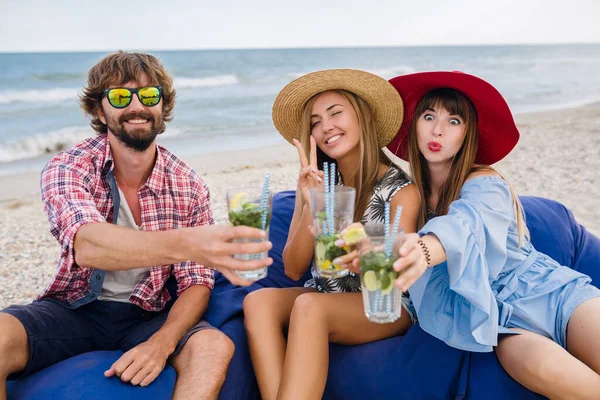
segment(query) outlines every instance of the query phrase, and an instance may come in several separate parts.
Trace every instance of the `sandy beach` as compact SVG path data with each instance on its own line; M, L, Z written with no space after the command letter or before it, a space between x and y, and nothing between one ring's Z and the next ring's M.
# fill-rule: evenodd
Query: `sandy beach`
M521 133L521 139L515 150L495 167L514 185L519 195L532 195L550 198L559 201L572 210L577 220L596 235L600 235L600 210L596 203L600 197L598 148L600 148L600 102L592 105L571 109L517 115L516 119ZM39 173L0 176L0 221L0 309L12 304L29 302L49 283L54 275L58 256L59 246L50 234L39 193ZM209 186L216 222L226 222L225 207L225 190L232 187L259 186L266 172L272 174L271 185L274 192L295 188L298 169L298 157L295 149L288 144L258 150L217 153L194 157L183 157L202 177Z

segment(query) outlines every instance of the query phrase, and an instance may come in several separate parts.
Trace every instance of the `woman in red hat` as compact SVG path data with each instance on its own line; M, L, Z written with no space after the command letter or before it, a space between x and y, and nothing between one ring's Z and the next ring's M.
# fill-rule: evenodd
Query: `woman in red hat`
M530 243L521 205L510 184L490 165L504 158L518 142L519 134L508 106L500 93L488 83L474 76L458 72L431 72L399 76L390 81L399 92L405 103L405 119L398 135L388 148L410 163L413 178L423 200L418 221L418 234L409 234L400 252L401 257L394 266L401 274L395 284L404 291L408 290L422 328L451 346L470 351L488 352L495 348L501 364L513 378L531 390L552 398L598 398L600 394L600 290L592 285L589 277L558 263L535 249Z

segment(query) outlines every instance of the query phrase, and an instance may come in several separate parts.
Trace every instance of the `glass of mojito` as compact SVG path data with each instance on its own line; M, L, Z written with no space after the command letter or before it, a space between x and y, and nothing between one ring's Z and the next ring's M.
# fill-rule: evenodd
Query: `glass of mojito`
M348 247L341 248L335 245L335 242L340 236L339 232L343 229L352 224L354 216L355 194L355 189L351 187L341 186L336 186L333 193L326 193L323 188L311 188L310 193L311 203L310 205L315 237L315 244L314 263L316 271L320 276L328 278L339 278L348 275L349 271L333 263L334 259L341 256L346 255L349 249Z
M241 238L232 240L234 243L257 242L268 240L269 231L269 225L271 217L271 192L269 191L264 205L264 209L261 209L261 200L262 192L261 188L248 187L227 190L226 194L228 209L228 218L231 225L237 226L241 225L265 230L266 234L264 239L251 239ZM256 270L242 271L235 271L237 275L246 280L256 281L267 276L267 266ZM253 254L234 254L233 257L242 260L254 260L263 259L268 257L268 252Z
M358 243L359 259L360 263L362 292L365 314L370 321L378 323L392 323L401 317L402 291L394 285L394 281L398 278L398 273L394 271L392 266L399 256L398 252L403 240L403 234L402 230L394 237L390 239L388 247L392 249L389 256L386 252L386 240L381 227L373 228L366 224L365 229L367 237ZM373 231L381 232L374 236Z

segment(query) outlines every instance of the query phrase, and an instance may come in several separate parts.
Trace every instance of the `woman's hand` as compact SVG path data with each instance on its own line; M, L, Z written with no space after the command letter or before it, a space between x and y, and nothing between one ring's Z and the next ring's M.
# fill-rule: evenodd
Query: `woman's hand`
M316 143L312 135L310 138L310 161L306 156L299 140L293 139L294 146L297 148L301 165L301 169L298 181L298 188L302 194L304 204L310 204L310 188L323 186L323 182L324 172L317 169L317 154Z
M357 222L350 225L344 229L340 233L340 239L336 240L334 244L341 248L350 247L351 251L350 251L345 255L337 258L333 260L333 264L337 265L341 265L342 268L347 269L356 274L360 274L360 269L359 256L358 251L355 246L360 239L356 242L348 243L344 239L349 230L362 230L364 233L364 228L362 224Z
M427 269L428 265L422 248L418 243L420 236L415 233L405 234L405 240L399 251L400 257L393 265L394 270L400 273L394 284L404 292L408 291L409 289L414 283Z

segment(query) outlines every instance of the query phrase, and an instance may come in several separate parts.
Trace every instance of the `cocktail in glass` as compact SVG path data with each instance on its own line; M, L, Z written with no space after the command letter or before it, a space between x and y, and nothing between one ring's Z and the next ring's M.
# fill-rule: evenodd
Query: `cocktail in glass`
M270 217L271 219L271 194L269 190L262 208L261 207L261 200L263 193L261 188L247 187L243 188L230 189L226 192L228 208L228 218L230 223L234 226L247 226L264 230L266 234L264 239L251 239L241 238L232 240L235 243L260 242L268 240ZM246 280L255 281L263 278L267 276L267 267L263 267L255 270L241 271L235 270L237 275ZM242 260L257 260L269 257L267 252L253 254L237 254L233 255L234 258Z
M355 189L351 187L341 186L336 186L333 193L326 193L323 188L312 188L310 191L311 204L310 205L313 222L313 228L315 236L315 251L314 255L315 265L315 269L320 276L328 278L339 278L349 274L348 270L332 262L337 258L347 254L349 247L341 248L335 245L335 241L340 238L339 232L351 224L354 217Z
M361 285L365 314L370 321L378 323L390 323L396 321L401 315L402 301L402 291L394 285L394 281L398 278L398 273L394 271L392 266L399 256L398 251L403 240L403 232L401 231L394 237L390 239L388 245L389 255L386 251L386 238L382 235L368 235L374 231L367 225L365 229L367 237L359 242L358 246L361 275ZM383 228L378 230L383 233Z

